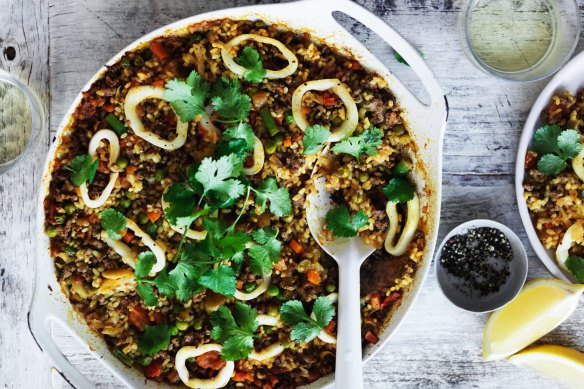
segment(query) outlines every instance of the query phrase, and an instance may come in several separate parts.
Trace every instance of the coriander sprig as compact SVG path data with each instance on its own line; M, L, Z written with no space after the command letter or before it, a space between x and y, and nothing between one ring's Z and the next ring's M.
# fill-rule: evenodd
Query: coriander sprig
M566 169L568 160L577 156L582 149L582 145L580 144L581 136L577 131L571 129L563 130L557 125L547 125L536 130L533 141L533 147L535 151L539 153L541 157L537 164L537 169L542 173L548 176L554 176L559 174Z
M257 310L241 302L235 302L231 312L226 306L222 306L210 316L213 327L210 335L217 341L223 344L221 355L225 360L232 361L243 359L249 356L253 350L253 343L255 334L258 328L257 314Z
M414 197L414 188L412 184L405 178L401 177L396 177L391 179L387 185L382 188L382 192L385 194L389 201L397 203L404 203L413 199Z
M375 127L371 127L364 131L359 135L348 138L336 144L332 147L332 151L336 153L343 153L351 155L358 159L361 154L366 154L370 156L377 154L377 149L382 143L382 134L381 130Z
M70 164L66 169L69 170L72 183L76 186L80 186L87 181L89 184L93 183L94 178L99 164L99 160L92 157L88 155L79 155L73 158Z
M266 75L266 70L265 70L259 54L256 50L249 46L245 46L235 60L238 64L246 68L247 70L244 74L244 78L248 81L254 83L260 83Z
M326 216L327 228L337 237L352 237L356 236L358 230L366 225L368 221L368 216L363 210L359 210L351 219L349 211L346 206L343 205L336 208L334 208L328 211Z
M295 341L309 342L315 338L327 327L334 316L335 311L331 300L326 297L322 296L317 298L313 305L312 312L315 318L311 318L306 312L300 300L292 300L283 304L281 308L281 320L292 327L291 339Z

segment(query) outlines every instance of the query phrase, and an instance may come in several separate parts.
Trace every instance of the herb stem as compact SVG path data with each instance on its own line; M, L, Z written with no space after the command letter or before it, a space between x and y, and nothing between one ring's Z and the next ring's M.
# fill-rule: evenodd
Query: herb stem
M246 195L242 208L240 212L235 220L227 230L230 234L234 230L235 226L245 211L247 207L247 205L252 188L251 186L248 186Z

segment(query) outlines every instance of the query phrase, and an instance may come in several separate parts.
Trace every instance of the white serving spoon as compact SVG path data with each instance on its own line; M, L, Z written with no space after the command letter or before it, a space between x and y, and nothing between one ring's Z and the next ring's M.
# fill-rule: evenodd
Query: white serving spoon
M322 230L326 223L326 214L332 208L330 197L324 186L325 182L325 177L317 177L314 181L314 191L307 196L307 221L311 234L324 251L334 258L338 264L339 270L338 326L337 333L335 383L336 389L362 389L362 363L360 289L360 268L363 261L376 250L364 242L361 237L347 238L340 238L327 242L322 242Z

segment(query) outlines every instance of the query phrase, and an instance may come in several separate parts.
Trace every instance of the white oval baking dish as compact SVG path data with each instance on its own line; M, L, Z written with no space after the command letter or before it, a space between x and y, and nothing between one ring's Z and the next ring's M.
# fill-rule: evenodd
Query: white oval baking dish
M264 5L228 9L196 15L161 28L137 40L115 55L105 66L115 63L126 52L156 37L202 21L226 18L255 20L260 19L268 23L284 25L293 30L306 31L342 52L351 54L370 70L376 72L387 80L392 91L403 108L414 138L419 150L420 162L426 167L417 172L417 180L425 195L423 199L428 225L427 245L413 284L380 337L380 342L364 351L364 359L368 360L386 343L412 305L428 272L437 236L441 195L442 141L447 118L447 101L432 72L415 49L393 29L371 12L349 0L304 0L291 3ZM44 231L44 215L43 202L48 190L51 162L62 132L82 97L81 92L73 102L64 117L56 134L56 140L50 150L45 165L37 212L38 253L36 287L28 318L30 330L39 346L47 355L64 378L75 387L85 389L94 387L67 359L59 350L49 333L50 323L57 323L67 329L86 349L103 363L118 379L129 387L160 388L170 386L146 380L137 369L128 368L111 355L104 341L89 330L82 317L75 313L57 281L52 260L49 254L49 241ZM428 106L423 104L376 58L357 40L336 22L332 14L337 11L344 13L359 21L376 33L405 59L420 79L430 98ZM332 384L334 376L330 375L310 384L310 388L325 387ZM104 71L104 66L82 89L87 90Z
M568 91L575 95L580 89L584 88L584 52L576 56L555 75L542 91L535 102L525 123L518 149L515 172L515 181L517 202L521 219L532 247L539 258L554 277L570 282L577 282L574 277L560 268L556 260L554 251L545 249L538 237L530 216L524 197L523 181L525 174L524 163L526 154L536 129L542 125L541 114L549 104L552 96Z

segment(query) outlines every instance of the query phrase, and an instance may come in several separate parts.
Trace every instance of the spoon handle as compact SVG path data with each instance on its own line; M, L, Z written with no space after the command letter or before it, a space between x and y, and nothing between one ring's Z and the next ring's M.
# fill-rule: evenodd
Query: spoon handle
M361 389L363 385L362 380L362 356L361 333L360 287L360 263L357 261L346 261L343 263L339 263L339 289L338 312L338 328L337 337L336 360L335 385L336 389Z

